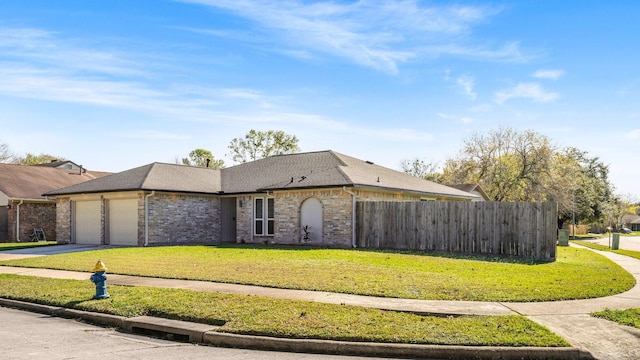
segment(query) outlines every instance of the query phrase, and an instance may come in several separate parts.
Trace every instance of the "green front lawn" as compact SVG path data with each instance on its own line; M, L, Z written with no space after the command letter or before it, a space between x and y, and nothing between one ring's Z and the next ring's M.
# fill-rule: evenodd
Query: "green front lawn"
M640 308L634 308L636 309L618 310L613 310L605 309L604 311L592 313L592 316L605 319L616 322L620 324L634 327L640 329Z
M98 259L103 259L110 273L169 278L191 279L266 286L280 288L316 290L377 296L438 300L510 301L541 301L601 297L623 292L634 286L635 279L615 263L589 250L559 247L557 261L550 263L540 263L517 261L506 259L489 259L381 251L324 249L289 247L219 246L172 246L174 247L117 248L0 262L1 265L50 268L90 272Z
M119 315L129 317L145 315L192 321L222 326L217 331L241 334L295 338L303 338L357 341L449 345L497 346L532 346L551 347L570 346L567 342L543 327L521 316L479 316L437 317L349 306L286 300L262 297L199 292L186 290L115 286L108 287L111 298L103 300L90 300L94 292L93 283L86 281L52 279L12 275L0 275L0 297L44 304Z
M58 244L54 241L46 241L41 242L18 242L4 243L0 243L0 251L12 250L19 249L36 247L57 245Z

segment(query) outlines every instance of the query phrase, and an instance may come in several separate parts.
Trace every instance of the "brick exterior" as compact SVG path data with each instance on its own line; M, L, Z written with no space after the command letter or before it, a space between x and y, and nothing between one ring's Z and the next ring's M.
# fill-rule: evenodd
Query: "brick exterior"
M57 243L62 244L71 243L71 203L70 198L67 197L63 198L56 198L56 233Z
M236 199L236 217L237 221L236 228L236 237L238 243L248 243L252 242L253 224L253 196L238 196ZM267 241L270 239L260 239L255 242Z
M35 227L43 228L47 241L56 241L56 207L55 203L41 202L25 202L19 206L20 216L20 226L18 239L22 241L30 241L30 235ZM11 243L16 240L16 234L17 214L19 202L13 201L8 212L8 238Z
M236 243L277 244L303 244L300 219L302 202L310 198L316 198L321 202L323 211L322 218L322 242L311 244L332 247L350 247L352 242L352 196L341 188L277 191L273 194L275 210L275 234L271 236L253 236L253 210L255 197L267 198L266 194L243 195L236 197ZM148 198L149 206L149 245L186 244L217 244L221 242L221 201L217 195L204 195L165 193L158 193ZM70 243L72 238L72 214L70 197L57 198L56 238L59 243ZM348 191L356 193L357 200L418 201L421 197L395 192L387 192L349 188ZM138 192L138 245L144 245L145 231L145 193ZM101 199L102 240L104 244L105 224L105 200Z
M314 197L320 200L323 209L322 230L322 243L312 245L319 245L333 247L350 247L352 243L352 196L341 188L324 189L277 191L273 193L275 209L275 234L271 236L253 236L253 209L255 197L266 197L265 194L238 197L237 216L237 243L244 243L302 244L302 225L300 221L302 204L306 199ZM350 188L349 191L355 193L359 201L365 200L376 201L384 200L389 201L419 201L421 197L398 192L387 192L368 190L355 190Z
M216 244L221 242L221 228L220 215L221 204L219 196L209 195L194 195L166 193L160 193L149 198L149 245L194 243L203 244ZM139 222L142 226L142 238L144 238L144 200L143 198L141 214L143 220Z

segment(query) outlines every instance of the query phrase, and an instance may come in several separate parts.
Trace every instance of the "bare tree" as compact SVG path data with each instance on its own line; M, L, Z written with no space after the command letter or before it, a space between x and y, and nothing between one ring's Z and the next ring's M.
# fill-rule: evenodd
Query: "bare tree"
M0 163L11 163L15 161L16 160L16 156L10 148L7 143L0 143Z
M402 171L413 176L440 183L442 183L442 174L437 171L439 164L432 162L427 162L419 158L415 158L411 160L406 159L401 161L400 166Z
M547 137L536 133L530 130L522 132L509 128L502 128L484 135L475 134L464 142L464 148L458 158L447 160L444 171L444 176L449 183L480 183L494 201L537 201L544 200L544 190L545 181L550 175L550 167L554 151L550 141Z

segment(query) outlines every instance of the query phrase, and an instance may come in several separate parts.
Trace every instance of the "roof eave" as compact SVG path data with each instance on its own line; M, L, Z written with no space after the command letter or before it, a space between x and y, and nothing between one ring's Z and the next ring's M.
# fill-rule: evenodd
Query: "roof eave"
M453 194L438 193L413 190L409 189L399 188L380 186L371 185L367 184L353 184L354 187L358 187L372 189L378 189L396 192L407 193L419 195L423 196L441 197L461 199L466 199L471 200L480 198L482 197L471 194L468 196Z
M274 187L262 188L256 189L256 192L273 191L295 190L314 189L338 188L345 186L352 187L356 185L349 183L345 183L343 184L338 184L312 185L306 186L284 187Z

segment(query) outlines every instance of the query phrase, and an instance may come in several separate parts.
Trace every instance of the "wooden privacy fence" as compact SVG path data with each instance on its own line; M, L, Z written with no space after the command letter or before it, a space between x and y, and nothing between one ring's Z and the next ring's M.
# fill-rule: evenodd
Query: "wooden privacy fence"
M432 251L499 256L512 256L537 260L554 261L556 257L557 225L557 207L555 203L430 201L414 202L361 201L357 203L356 214L356 240L359 247L386 249Z

